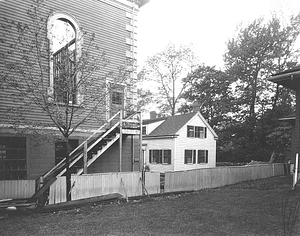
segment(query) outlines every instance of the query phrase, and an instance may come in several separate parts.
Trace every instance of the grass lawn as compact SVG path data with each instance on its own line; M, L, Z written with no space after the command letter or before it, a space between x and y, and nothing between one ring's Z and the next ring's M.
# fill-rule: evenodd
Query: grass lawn
M300 190L291 191L291 177L281 176L227 186L220 188L203 190L189 193L153 198L149 200L133 201L126 203L116 203L82 207L81 208L51 213L27 214L13 214L8 217L0 219L0 235L126 235L289 235L283 228L283 212L287 213L294 208L297 199L300 194ZM292 235L300 235L297 224ZM285 200L289 200L290 205L284 206Z

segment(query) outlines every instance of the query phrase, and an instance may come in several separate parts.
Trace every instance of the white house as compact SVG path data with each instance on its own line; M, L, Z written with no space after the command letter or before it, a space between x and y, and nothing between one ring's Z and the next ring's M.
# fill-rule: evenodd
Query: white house
M195 169L216 167L216 141L218 136L199 112L185 114L166 117L154 118L143 121L143 146L144 160L145 164L149 166L150 171L158 171L162 172L167 171L174 171Z

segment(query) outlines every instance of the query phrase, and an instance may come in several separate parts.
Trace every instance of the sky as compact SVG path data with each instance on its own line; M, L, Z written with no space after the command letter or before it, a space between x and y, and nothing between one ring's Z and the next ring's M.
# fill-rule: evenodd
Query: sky
M230 39L234 37L237 26L241 23L246 24L251 22L255 19L261 17L269 18L274 11L284 18L288 15L294 14L300 12L300 0L150 0L150 2L143 6L138 13L137 60L139 71L142 67L145 60L156 53L160 52L166 47L168 43L173 43L176 45L191 45L199 59L201 63L210 66L216 66L218 69L223 67L223 55L226 49L226 42ZM297 42L300 48L300 39Z

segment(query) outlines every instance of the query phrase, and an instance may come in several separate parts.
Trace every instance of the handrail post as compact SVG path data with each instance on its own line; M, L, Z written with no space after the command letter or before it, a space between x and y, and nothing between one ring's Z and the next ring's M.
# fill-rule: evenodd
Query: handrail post
M145 163L142 147L142 114L143 113L139 112L140 129L139 140L139 152L140 160L141 164L140 164L142 175L142 195L145 195Z
M298 161L299 163L298 157L298 153L296 153L295 165L294 176L293 185L292 189L295 189L296 185L298 181Z
M84 142L83 157L83 159L84 163L83 161L84 167L83 165L84 169L83 167L84 171L84 174L87 174L87 141Z
M119 172L123 171L122 170L122 133L123 119L122 121L123 117L123 113L124 112L120 111L120 130L119 145Z

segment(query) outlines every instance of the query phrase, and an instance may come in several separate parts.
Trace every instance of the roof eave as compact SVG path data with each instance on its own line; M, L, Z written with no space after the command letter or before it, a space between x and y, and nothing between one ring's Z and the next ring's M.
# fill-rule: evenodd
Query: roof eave
M270 81L278 84L290 89L295 90L297 86L294 85L296 85L295 78L299 76L300 76L300 71L294 71L296 72L292 72L281 74L275 75L267 79Z
M139 0L139 8L140 8L146 4L149 3L150 0Z
M176 134L172 134L170 135L155 135L153 136L149 135L149 136L147 135L143 136L143 140L156 139L169 139L176 138L180 135Z

